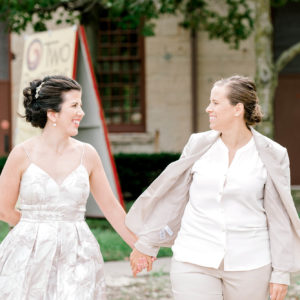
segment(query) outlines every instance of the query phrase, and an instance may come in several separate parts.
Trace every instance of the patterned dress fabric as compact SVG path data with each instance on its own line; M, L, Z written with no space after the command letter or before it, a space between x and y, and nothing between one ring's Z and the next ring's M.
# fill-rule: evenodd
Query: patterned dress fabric
M22 215L20 222L11 230L0 246L0 300L106 300L102 257L98 243L86 223L84 217L89 190L89 176L86 169L82 163L65 178L62 183L57 183L50 175L36 164L32 162L23 175L20 186L19 202Z

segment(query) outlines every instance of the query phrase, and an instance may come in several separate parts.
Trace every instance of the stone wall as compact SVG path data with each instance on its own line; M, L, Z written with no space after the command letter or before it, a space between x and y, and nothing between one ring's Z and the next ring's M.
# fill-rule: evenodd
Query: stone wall
M192 102L191 85L191 46L190 33L179 26L180 17L168 16L159 19L156 24L155 36L146 38L146 134L127 134L124 138L124 134L110 134L113 152L148 152L165 151L180 152L192 131L192 115L191 106ZM199 31L198 36L198 112L198 131L204 131L210 129L205 109L209 102L210 92L213 82L221 78L237 74L249 76L254 76L255 70L255 58L253 37L242 43L239 50L230 49L228 45L218 40L209 40L207 33Z
M178 25L180 18L173 16L166 16L159 19L156 23L155 36L145 38L145 48L146 116L146 133L117 133L109 134L113 153L126 152L158 152L163 151L180 152L192 132L191 89L191 46L190 33ZM204 109L208 105L211 86L215 80L235 74L254 75L254 46L252 38L241 44L240 50L233 50L221 41L209 40L206 32L198 32L198 101L199 105L198 116L198 131L208 130L208 119ZM13 115L15 118L20 86L20 73L22 62L24 39L33 31L29 27L24 35L11 34L11 45L15 58L12 62L12 85ZM47 24L50 30L67 26L65 25L56 26L53 20ZM91 47L93 35L89 34Z
M122 134L111 134L113 150L115 152L147 152L170 151L180 151L187 139L191 131L191 105L190 44L189 33L177 24L181 20L177 17L163 17L156 23L155 32L155 36L145 38L145 55L146 59L145 63L146 105L146 133L142 134L135 133L126 135L126 140L130 140L130 136L132 136L132 142L130 146L121 146L123 142L124 138ZM141 138L137 138L140 134Z
M198 79L198 98L199 104L198 117L199 115L198 126L199 131L204 131L209 129L209 124L207 114L205 113L205 109L209 103L210 91L213 84L216 80L238 74L241 75L253 77L255 74L255 62L254 43L253 36L246 41L242 42L238 50L230 49L228 45L219 40L209 40L207 32L200 32L198 35L198 68L199 72Z

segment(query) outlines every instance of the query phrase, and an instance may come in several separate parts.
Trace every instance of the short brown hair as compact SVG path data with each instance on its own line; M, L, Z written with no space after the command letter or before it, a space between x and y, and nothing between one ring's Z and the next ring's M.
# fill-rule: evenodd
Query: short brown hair
M244 118L247 126L254 125L257 123L261 122L263 116L259 102L254 81L250 78L238 75L237 75L222 79L214 83L214 86L228 86L229 88L228 94L227 96L231 104L234 105L241 103L244 105L244 111L245 109Z

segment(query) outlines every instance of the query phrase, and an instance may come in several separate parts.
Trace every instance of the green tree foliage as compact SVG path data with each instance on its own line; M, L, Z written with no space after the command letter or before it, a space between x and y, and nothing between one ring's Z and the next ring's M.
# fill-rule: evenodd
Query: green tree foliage
M46 30L46 21L53 19L53 14L57 9L63 8L56 23L66 22L71 24L80 19L82 23L88 22L90 15L102 9L108 9L111 18L116 18L120 20L120 26L131 26L138 27L142 19L144 25L142 30L145 35L154 35L154 25L153 21L161 15L165 14L182 15L181 25L185 28L196 30L206 30L209 34L210 38L219 38L233 47L237 48L241 40L247 39L253 28L253 16L247 0L218 0L214 1L206 0L24 0L0 0L0 20L5 21L10 31L20 33L25 30L28 24L32 24L35 31L41 31Z
M278 78L280 73L288 63L292 61L296 56L300 54L300 40L286 49L282 49L279 57L275 60L274 56L273 33L274 30L271 15L271 9L273 6L276 10L280 10L285 5L289 3L295 2L300 4L300 0L255 0L256 11L255 30L255 48L256 70L256 74L255 79L259 97L264 113L264 118L262 123L258 125L258 130L271 138L274 138L274 97L278 83ZM286 26L290 26L288 23Z
M285 5L289 2L300 2L300 0L271 0L271 6L274 7L280 7Z

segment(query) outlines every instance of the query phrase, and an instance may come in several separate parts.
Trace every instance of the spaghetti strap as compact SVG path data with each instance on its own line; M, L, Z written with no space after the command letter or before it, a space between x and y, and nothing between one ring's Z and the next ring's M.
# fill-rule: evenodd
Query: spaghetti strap
M23 145L20 147L22 147L28 158L31 163L32 161L25 147Z
M83 164L83 162L85 151L85 145L86 144L82 143L82 149L83 147L82 152L80 164Z

